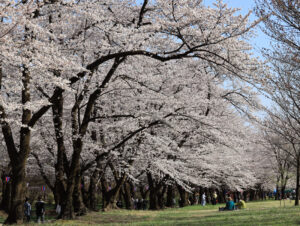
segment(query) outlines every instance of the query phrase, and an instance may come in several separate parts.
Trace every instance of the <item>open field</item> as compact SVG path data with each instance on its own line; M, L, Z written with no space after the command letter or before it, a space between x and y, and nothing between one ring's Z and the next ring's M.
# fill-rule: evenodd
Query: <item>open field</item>
M80 217L76 220L70 221L58 221L43 225L47 225L98 225L156 225L229 225L296 225L300 225L300 207L294 207L293 202L285 201L285 203L277 201L266 201L262 202L255 202L247 203L247 210L218 212L218 207L223 205L212 206L210 205L203 207L198 205L184 208L167 209L162 211L137 211L117 210L105 213L100 212L96 213L90 213L86 216Z

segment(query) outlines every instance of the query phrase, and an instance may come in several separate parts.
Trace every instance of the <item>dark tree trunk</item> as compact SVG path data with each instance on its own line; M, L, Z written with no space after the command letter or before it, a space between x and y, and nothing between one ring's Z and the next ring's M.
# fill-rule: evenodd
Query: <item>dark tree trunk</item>
M16 162L12 162L12 176L11 181L12 179L11 185L12 183L11 198L11 204L10 206L8 218L6 219L5 224L18 224L23 222L23 217L24 215L23 210L23 206L25 198L24 194L25 194L24 190L25 186L25 161L24 161L20 163Z
M54 197L56 197L56 204L58 204L62 205L63 200L62 200L64 196L65 198L66 192L66 185L64 175L66 171L67 173L69 167L65 151L65 149L63 131L62 125L63 109L64 100L63 98L62 91L61 93L55 101L54 101L52 106L53 122L55 130L55 134L57 147L57 162L55 166L55 190L54 194L55 193ZM58 88L56 88L60 90L62 89Z
M60 217L64 219L74 219L75 215L74 213L73 202L73 194L75 189L76 183L76 173L80 170L79 167L79 163L81 150L82 144L80 138L79 138L74 142L73 146L74 152L73 151L72 161L71 165L68 179L66 195L64 197L62 201L62 206L61 215Z
M128 182L124 183L122 192L125 203L125 205L126 209L131 210L133 209L133 203L131 197L130 186Z
M238 191L234 192L234 202L237 203L239 198L238 197L238 192L236 192Z
M80 112L80 105L84 98L84 91L78 97L75 104L73 105L71 114L73 139L72 141L73 145L73 152L70 169L69 170L68 180L65 198L63 202L62 208L61 215L63 219L73 219L74 217L73 202L72 198L75 187L75 180L76 174L79 170L80 156L82 150L83 144L83 138L86 134L94 107L96 101L107 84L109 82L118 66L125 60L125 57L121 58L117 57L114 62L111 68L105 77L101 85L95 90L90 94L85 108L83 118L80 123L80 117L78 117Z
M223 190L218 191L220 190L215 191L217 192L217 202L220 203L224 203L224 199L225 201L224 197Z
M261 196L262 200L266 200L266 195L264 190L262 188L261 191Z
M130 186L131 197L134 199L136 198L136 190L135 185L131 182L130 181L128 182Z
M250 192L250 201L254 201L255 199L255 190L251 189Z
M87 212L87 210L83 202L83 196L82 192L83 188L81 182L81 176L80 172L77 172L75 181L75 185L73 195L73 200L74 212L75 212L77 216L81 216L86 214Z
M279 200L280 198L280 191L278 183L276 185L276 189L275 200Z
M116 205L118 200L121 189L123 185L127 179L127 175L124 173L121 177L117 179L115 176L116 182L115 187L110 189L108 189L108 185L103 175L101 182L102 184L103 201L103 205L102 207L103 211L107 211L113 209L118 209L117 205Z
M30 152L30 148L31 132L29 127L21 127L20 132L20 139L19 152L17 152L10 127L5 122L2 126L3 135L5 139L12 168L12 183L11 204L8 217L5 222L6 224L23 223L23 204L25 199L24 195L25 179L25 168L28 156ZM30 77L28 69L26 66L23 66L22 79L22 83L23 87L22 92L22 103L23 105L27 104L30 100ZM31 119L31 110L24 108L22 114L22 125L28 125ZM3 118L7 118L5 116L2 115Z
M154 180L153 179L151 174L149 173L147 173L148 182L149 186L149 210L158 210L160 209L158 199L158 189L156 185Z
M285 197L285 193L284 190L285 192L287 182L289 178L288 173L284 178L284 175L282 175L282 180L281 193L282 197L287 198Z
M55 183L53 193L55 205L56 207L59 203L60 205L60 198L59 191L56 180Z
M0 209L6 211L4 212L8 213L10 208L11 202L11 190L12 192L11 180L7 182L6 181L6 177L9 175L3 175L2 178L2 198L1 202Z
M166 206L169 207L174 207L175 205L173 201L175 197L175 193L174 188L172 185L168 185L167 192L167 197Z
M88 208L93 211L97 211L97 199L96 197L97 191L96 182L97 184L98 174L100 174L96 171L97 169L92 173L94 174L90 177L90 181L88 193Z
M88 204L89 206L89 193L87 189L86 191L86 187L84 178L81 176L81 190L82 200L84 205L87 211ZM80 174L82 175L83 173Z
M157 191L155 187L151 188L150 187L149 200L149 210L158 210L160 209L158 200Z
M177 187L180 197L179 205L180 207L184 207L189 205L188 198L188 193L179 185L177 185Z
M147 198L148 192L149 194L149 189L143 186L140 186L140 192L142 199L146 200Z
M196 188L194 192L193 192L191 205L195 205L199 204L199 194L197 189ZM209 194L210 196L210 193Z
M247 191L244 191L242 195L244 201L247 202Z
M295 202L295 206L298 206L299 204L299 181L300 177L299 179L300 175L300 157L298 154L297 158L296 173L296 195Z
M99 179L104 173L103 159L104 158L100 157L104 155L98 155L96 159L96 163L97 163L96 167L91 177L90 176L90 181L88 193L88 202L87 206L90 210L94 211L98 211L97 204L97 196L96 198L97 190L97 184ZM96 136L94 131L93 140L96 141Z
M167 189L166 190L167 186L165 184L162 189L158 190L157 195L158 202L160 209L163 209L165 207L164 196Z
M101 168L101 163L102 159L99 154L95 160L96 162L96 167L93 172L90 178L90 180L87 198L86 205L90 210L94 211L98 211L97 204L97 196L96 198L97 190L97 181L99 178L99 176ZM97 143L97 134L96 130L93 130L91 134L91 138L93 142ZM97 116L97 108L94 107L93 110L93 117L96 118ZM103 139L100 139L100 140L103 146L105 146L105 141L103 135L102 135L99 137ZM94 122L95 122L95 120L91 120Z

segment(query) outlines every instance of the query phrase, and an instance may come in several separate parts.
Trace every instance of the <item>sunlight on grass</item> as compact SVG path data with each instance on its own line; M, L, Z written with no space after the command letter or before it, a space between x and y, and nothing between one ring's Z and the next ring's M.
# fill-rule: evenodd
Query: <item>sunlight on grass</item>
M91 215L80 218L80 223L84 223L98 225L176 225L297 225L300 221L299 207L293 207L294 203L289 201L265 201L263 202L255 202L247 203L247 210L224 212L219 212L217 209L225 204L215 206L209 205L203 207L198 205L182 208L166 209L162 211L136 211L120 210L103 213L94 213Z
M137 226L142 225L146 226L155 225L226 225L273 225L300 225L300 207L295 207L294 202L284 201L261 201L247 203L247 209L236 211L229 211L219 212L218 208L225 205L221 204L215 206L209 205L203 207L199 205L180 208L167 209L160 211L142 211L116 210L108 212L92 212L75 220L69 221L63 221L61 220L50 223L42 224L45 225L64 225L68 226L87 225L128 225Z

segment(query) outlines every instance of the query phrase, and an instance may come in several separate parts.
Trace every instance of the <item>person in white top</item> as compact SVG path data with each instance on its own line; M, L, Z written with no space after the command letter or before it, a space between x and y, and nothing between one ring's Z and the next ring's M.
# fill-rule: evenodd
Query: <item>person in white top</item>
M61 207L59 203L58 203L56 207L56 212L59 216L61 212Z
M206 196L204 192L202 195L201 201L201 205L204 206L206 205Z

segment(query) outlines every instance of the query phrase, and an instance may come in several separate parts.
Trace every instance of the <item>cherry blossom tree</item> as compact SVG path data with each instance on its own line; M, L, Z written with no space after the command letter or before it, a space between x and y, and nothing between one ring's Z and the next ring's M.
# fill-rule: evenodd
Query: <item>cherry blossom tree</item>
M99 108L103 107L102 101L108 103L108 108L112 109L114 104L110 99L104 99L113 80L124 83L131 77L142 85L145 82L140 79L149 75L152 85L157 83L154 72L159 73L160 67L156 67L156 63L167 64L163 76L172 78L174 74L178 76L188 74L188 70L180 70L180 66L193 62L207 69L206 73L218 74L219 83L226 82L232 87L245 82L254 83L260 79L259 62L249 54L251 47L245 40L251 33L251 29L257 23L249 24L247 20L249 14L244 17L235 15L236 11L228 8L219 0L213 9L205 7L201 1L184 0L170 1L143 1L142 5L131 1L113 0L102 2L94 1L23 1L12 4L8 1L1 1L1 26L5 28L1 34L1 53L0 57L1 67L1 93L0 110L2 131L12 166L12 204L7 223L14 223L22 221L23 195L26 162L31 150L31 134L35 134L34 127L41 118L48 115L51 107L57 148L56 178L62 199L62 218L74 218L73 195L79 180L80 172L80 158L84 151L91 122L96 104L99 100ZM176 89L181 90L180 84L173 87L167 87L174 96L167 96L174 99L158 114L140 115L141 123L140 129L165 124L177 115L184 126L184 118L197 115L196 111L184 112L183 101L188 102L186 96L195 90L184 86L184 92L179 94L185 97L177 105ZM223 95L234 103L247 102L247 97L238 89ZM196 119L200 124L213 128L211 136L220 136L219 130L215 128L217 124L206 122L207 118L200 115ZM158 143L168 144L165 140L171 141L170 137L163 136L156 140L153 135L144 132L148 142L152 140ZM210 95L209 91L204 99L200 94L197 99L193 99L194 105L197 101L208 102ZM108 153L112 154L125 142L121 141L115 148L109 149ZM63 125L67 125L68 137L63 136ZM151 167L164 165L162 161L157 160ZM68 115L70 123L64 122L64 115ZM176 174L173 179L184 185ZM207 102L203 111L210 113ZM177 149L169 148L165 150L173 153ZM67 173L67 182L63 183L65 173ZM70 147L65 144L70 138L71 142ZM173 78L178 83L184 81L177 78ZM217 113L211 120L217 120ZM203 68L199 75L204 75ZM138 89L137 95L142 95ZM64 157L69 153L69 159ZM204 89L211 89L207 85ZM19 144L14 141L20 139ZM130 99L125 102L130 103Z
M285 193L284 192L286 188L287 184L289 180L292 175L291 172L293 168L294 163L293 158L291 154L294 151L291 151L291 145L290 145L281 137L271 133L267 131L265 131L265 138L266 142L265 145L266 149L266 153L265 153L273 163L273 167L276 174L276 181L277 199L279 199L279 196L284 197Z
M299 75L299 39L297 34L299 34L299 2L279 0L273 1L257 1L257 9L256 11L259 16L267 16L264 21L264 32L272 39L273 43L272 48L264 50L264 54L268 60L269 60L273 75L267 80L266 88L268 95L276 105L276 107L268 112L270 119L268 123L272 130L286 145L290 146L288 152L295 161L294 162L297 174L296 191L297 196L295 204L299 205L299 150Z

